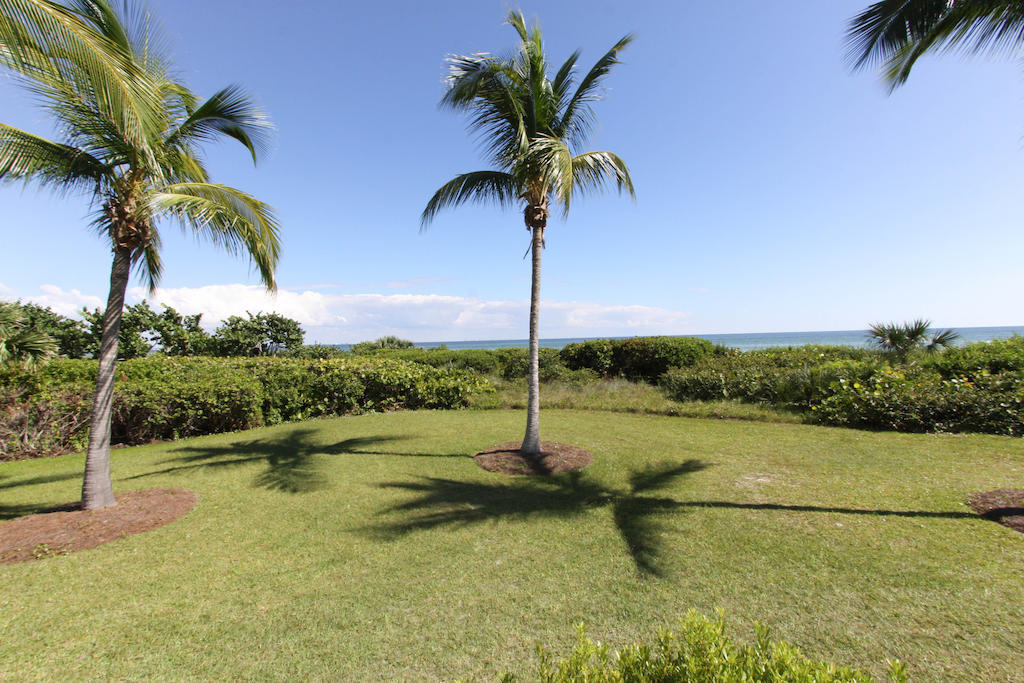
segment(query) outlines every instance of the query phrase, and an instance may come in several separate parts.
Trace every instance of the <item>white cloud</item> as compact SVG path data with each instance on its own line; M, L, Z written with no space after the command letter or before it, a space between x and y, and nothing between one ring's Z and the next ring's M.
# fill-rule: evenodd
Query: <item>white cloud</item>
M76 289L66 291L58 286L46 284L40 286L41 294L31 295L20 294L0 283L0 297L7 299L20 299L42 306L51 308L55 312L65 316L77 318L81 307L92 309L105 306L104 300L96 296L85 294Z
M329 294L309 289L302 291L279 290L275 295L254 285L230 284L160 289L152 297L145 287L130 287L126 299L129 304L146 299L155 310L166 304L187 315L201 313L203 326L211 330L228 316L262 312L274 312L298 320L305 330L307 342L344 343L371 339L390 334L418 341L446 341L488 339L522 339L528 336L529 301L489 301L476 298L425 294ZM549 338L687 333L688 314L661 308L638 305L606 305L594 302L571 302L550 300L541 302L541 337ZM83 306L94 308L102 305L102 299L73 290L66 292L55 286L43 285L41 295L22 297L71 316ZM0 294L10 291L0 285Z

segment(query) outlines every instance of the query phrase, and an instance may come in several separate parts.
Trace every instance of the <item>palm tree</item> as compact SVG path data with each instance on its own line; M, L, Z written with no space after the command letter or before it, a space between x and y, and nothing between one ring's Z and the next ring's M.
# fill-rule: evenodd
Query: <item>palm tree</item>
M108 302L104 314L97 381L82 493L82 506L89 510L115 504L109 469L110 422L118 336L126 288L133 265L154 290L162 274L159 225L169 220L231 252L247 251L267 288L274 288L274 274L280 247L277 221L270 206L239 190L211 182L198 151L199 144L225 135L242 143L255 160L272 132L268 121L240 88L230 85L203 102L171 76L148 17L126 4L116 9L106 0L0 0L0 59L44 105L57 124L62 141L56 142L0 123L0 180L19 180L64 192L85 191L92 197L93 227L110 243L113 255Z
M1018 0L882 0L873 4L851 20L847 35L850 58L858 68L881 62L885 79L895 88L906 81L916 61L925 53L956 48L972 53L994 50L1016 51L1024 40L1024 4Z
M910 354L917 349L923 349L929 353L937 351L941 348L950 346L959 338L958 334L951 330L944 330L939 332L931 333L931 321L919 319L912 322L900 324L892 323L876 323L869 326L868 338L873 342L883 351L891 354L900 362L905 362Z
M508 208L522 203L525 226L531 233L532 271L529 342L530 357L527 426L521 449L524 454L534 455L541 452L539 429L539 357L538 320L540 296L541 253L551 204L557 205L566 217L573 197L614 182L619 191L635 192L625 161L608 151L573 152L585 143L595 119L590 104L600 98L602 81L618 60L618 53L633 40L628 35L619 40L577 83L575 69L580 53L575 51L550 78L539 24L528 30L522 12L511 11L507 20L521 39L515 55L503 60L485 53L449 57L450 72L441 106L469 114L469 131L479 133L494 169L460 174L437 190L422 213L422 227L427 227L440 210L472 201L493 201Z

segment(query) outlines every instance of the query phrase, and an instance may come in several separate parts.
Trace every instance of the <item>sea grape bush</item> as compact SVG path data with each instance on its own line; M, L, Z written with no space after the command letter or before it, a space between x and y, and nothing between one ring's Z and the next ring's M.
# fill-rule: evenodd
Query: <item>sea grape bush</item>
M471 394L489 389L487 381L474 373L448 368L436 368L397 359L356 357L316 360L273 358L198 358L152 357L119 363L113 408L112 434L115 443L134 444L236 430L320 416L403 408L454 408L466 405ZM95 361L60 359L33 374L8 365L0 370L0 459L16 459L58 454L80 449L85 438L95 375Z
M985 375L972 380L967 377L943 379L939 376L924 374L909 376L888 368L864 382L841 381L837 392L811 408L814 421L822 424L889 429L910 432L979 432L1018 436L1024 435L1024 375L1018 373L999 375Z
M997 374L1024 370L1024 336L1015 335L1010 338L977 343L951 349L929 358L929 365L934 368L946 379L961 377L975 378L987 374Z
M1019 436L1024 434L1024 338L1016 338L949 349L925 360L891 367L881 354L872 350L837 347L805 347L709 355L691 366L671 369L660 382L669 397L679 401L732 399L806 411L813 423L916 432L980 432Z
M621 682L708 683L727 681L814 683L865 683L873 680L869 674L846 667L806 659L798 649L782 641L773 640L766 628L758 626L755 631L755 642L748 644L734 641L727 633L722 614L711 620L692 611L686 615L677 631L662 630L652 642L637 642L617 652L587 637L581 624L577 644L566 658L556 661L542 645L538 647L540 661L537 679L545 683L572 683L578 681L597 683ZM898 682L906 681L905 668L897 661L889 663L889 679ZM506 674L502 680L509 682L517 680L514 675Z

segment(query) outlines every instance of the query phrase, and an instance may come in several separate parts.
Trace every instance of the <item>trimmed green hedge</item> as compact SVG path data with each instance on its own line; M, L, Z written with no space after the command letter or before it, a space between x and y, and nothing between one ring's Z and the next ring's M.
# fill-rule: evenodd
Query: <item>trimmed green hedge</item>
M119 363L113 404L112 437L114 443L134 444L252 428L258 426L328 415L340 415L355 411L430 408L453 408L465 406L471 394L488 388L488 382L476 374L456 369L441 369L397 359L364 357L312 360L273 358L212 358L152 357ZM0 460L61 454L84 446L89 412L95 382L96 362L88 360L56 360L34 374L9 366L0 369Z

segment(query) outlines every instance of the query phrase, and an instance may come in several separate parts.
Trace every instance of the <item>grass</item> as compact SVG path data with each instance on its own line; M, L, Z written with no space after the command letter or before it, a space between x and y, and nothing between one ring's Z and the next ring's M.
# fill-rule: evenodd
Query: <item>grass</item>
M730 400L680 402L667 398L661 388L642 382L632 382L618 377L579 385L556 382L542 383L540 393L542 409L576 409L684 417L727 419L769 422L800 423L804 420L798 413L767 406ZM527 388L525 380L510 381L489 377L495 391L474 395L469 406L476 409L525 409L527 405Z
M200 493L199 506L179 522L88 551L0 568L0 669L6 678L258 678L399 679L492 677L505 670L531 675L537 641L561 656L575 643L575 624L584 621L591 636L615 647L673 625L692 607L706 614L723 608L733 632L747 639L758 621L811 656L884 674L886 658L900 658L915 680L1014 680L1024 668L1019 629L1024 620L1024 536L971 515L962 501L973 491L1024 486L1024 441L1003 437L874 433L799 425L552 410L542 415L543 438L586 446L597 459L582 475L543 480L505 477L479 470L467 455L518 436L524 424L520 411L403 412L317 421L114 451L115 490L180 486ZM78 496L82 456L0 464L0 520L74 499Z

